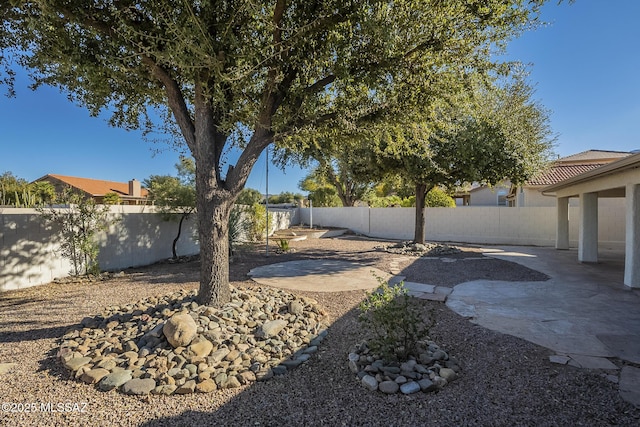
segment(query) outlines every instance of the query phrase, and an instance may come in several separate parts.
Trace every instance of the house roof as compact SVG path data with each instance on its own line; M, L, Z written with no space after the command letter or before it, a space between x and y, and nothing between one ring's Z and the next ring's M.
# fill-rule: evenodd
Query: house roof
M588 164L568 164L570 165L555 164L545 171L535 176L527 182L527 186L545 186L552 185L573 177L597 168L608 163L590 163Z
M588 150L582 152L558 159L549 168L535 176L527 182L526 186L546 186L553 185L610 163L627 157L634 154L630 152L601 150Z
M594 162L603 164L626 157L633 153L619 151L597 150L592 149L558 159L556 163L573 163L577 162L582 164Z
M129 194L129 183L117 182L85 178L66 176L53 174L49 174L37 180L38 181L46 180L49 176L50 177L83 191L93 196L103 196L108 193L115 193L120 196L131 197ZM144 198L148 196L148 190L142 187L141 192L141 197Z
M609 163L602 166L573 177L563 182L544 188L543 193L552 192L556 192L563 189L574 186L578 184L590 181L609 175L631 169L636 169L640 168L640 153L637 153L614 162Z

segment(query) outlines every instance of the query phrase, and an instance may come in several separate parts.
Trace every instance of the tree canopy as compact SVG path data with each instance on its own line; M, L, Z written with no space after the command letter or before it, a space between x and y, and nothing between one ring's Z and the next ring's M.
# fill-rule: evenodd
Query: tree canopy
M425 195L436 186L446 186L451 187L465 183L477 182L492 185L507 179L514 183L522 183L543 167L549 159L554 140L550 129L547 111L532 99L532 88L517 74L514 80L480 85L454 103L446 103L435 118L424 120L409 127L389 127L382 130L374 145L380 170L387 173L396 173L415 186L416 208L415 242L424 242L424 219Z
M112 112L111 124L127 128L149 127L156 111L161 113L160 128L164 122L175 126L195 160L201 263L199 301L217 306L229 300L227 234L230 211L260 153L272 142L297 144L294 136L337 125L354 127L383 118L407 119L427 105L436 87L431 85L437 75L461 76L472 70L496 69L489 52L533 23L544 0L465 0L385 1L299 0L190 2L173 0L147 0L135 2L88 2L80 0L19 0L8 19L21 64L32 70L35 86L47 84L61 88L73 100L86 106L94 114L106 109ZM225 154L234 143L243 150L234 166L228 163Z

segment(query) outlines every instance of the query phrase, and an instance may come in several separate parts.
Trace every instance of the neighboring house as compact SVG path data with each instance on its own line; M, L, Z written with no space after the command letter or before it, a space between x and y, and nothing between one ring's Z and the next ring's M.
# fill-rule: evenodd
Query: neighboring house
M88 197L92 198L99 204L103 203L104 196L109 193L114 193L118 195L120 199L120 204L127 205L141 205L148 204L148 193L147 189L141 187L141 183L134 179L126 183L108 181L76 177L48 174L36 180L35 182L44 181L50 182L59 194L70 186L75 191Z
M543 196L542 191L545 187L557 184L568 179L631 155L633 153L627 152L600 150L589 150L562 158L561 158L552 163L546 170L540 173L524 184L520 186L511 185L506 198L508 206L519 207L550 207L556 205L555 197ZM572 205L577 205L578 199L572 199Z
M478 186L469 190L467 206L507 206L507 197L511 184L507 181L490 187L485 185Z

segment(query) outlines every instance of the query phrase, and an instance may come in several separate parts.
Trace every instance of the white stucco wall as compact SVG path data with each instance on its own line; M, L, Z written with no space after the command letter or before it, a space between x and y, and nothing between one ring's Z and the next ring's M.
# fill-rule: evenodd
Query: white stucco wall
M425 239L433 241L449 241L482 244L503 244L549 246L555 246L557 213L555 207L532 207L522 208L487 206L468 206L453 208L426 208ZM348 228L355 232L369 236L390 239L408 240L413 238L414 228L414 208L313 208L314 224L327 226ZM625 239L624 208L620 209L618 199L600 199L599 242L601 248L624 249ZM571 206L569 212L570 245L576 248L578 239L579 207ZM308 224L309 213L307 208L302 208L299 213L303 223Z
M72 268L71 263L60 254L60 238L54 229L45 225L36 211L32 209L3 209L0 213L0 291L15 289L47 283L57 277L67 276ZM100 252L98 260L102 270L117 270L154 263L172 256L171 246L177 232L177 222L165 222L154 211L153 207L145 206L113 206L111 210L110 216L120 219L111 225L108 231L99 236ZM195 216L183 223L182 235L178 243L177 249L178 255L192 255L198 253L199 249L195 236Z
M19 209L7 208L0 210L0 291L16 289L47 283L58 277L67 276L72 269L70 262L61 255L59 249L59 238L55 230L47 226L42 222L39 214L33 209ZM112 271L150 264L172 257L172 243L177 233L178 221L164 221L156 214L154 206L112 206L110 215L119 220L112 224L107 231L99 236L100 251L98 261L102 270ZM193 255L199 253L196 216L192 215L183 224L182 232L177 245L178 256ZM272 230L287 228L297 219L297 209L269 209Z

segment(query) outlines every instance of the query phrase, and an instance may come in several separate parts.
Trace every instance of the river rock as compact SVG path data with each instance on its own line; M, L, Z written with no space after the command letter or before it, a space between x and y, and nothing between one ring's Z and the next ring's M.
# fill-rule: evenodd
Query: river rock
M187 381L182 385L176 388L176 389L173 394L189 394L193 393L196 387L196 381L194 380L190 380L188 381Z
M394 381L384 381L379 383L379 390L387 394L396 394L400 387L399 384Z
M207 357L211 352L213 348L213 344L208 340L204 338L196 340L189 346L189 350L197 357Z
M416 382L412 381L402 384L400 387L400 391L404 394L412 394L417 392L421 390L420 385Z
M8 373L11 370L18 364L14 363L0 363L0 375Z
M255 335L260 338L267 338L275 336L287 326L287 321L280 319L275 319L277 320L268 321L264 323L256 333Z
M91 362L91 358L89 357L75 357L65 360L63 358L63 365L68 369L73 370L71 371L76 371L83 366L86 365Z
M178 313L169 318L163 327L163 332L169 343L175 348L189 345L196 336L197 332L197 326L194 319L189 314L183 313Z
M216 381L214 381L210 379L206 379L195 386L195 390L198 392L203 393L209 393L214 391L218 388L215 382Z
M107 376L110 372L106 369L102 368L96 368L85 372L81 375L81 380L89 384L94 384L98 382L103 378Z
M370 375L367 375L362 378L361 383L362 383L364 387L371 391L374 391L378 389L378 383L375 377L374 377Z
M156 387L156 383L154 379L148 378L143 379L139 378L133 378L125 383L122 387L122 392L126 394L137 395L144 395L148 394Z
M457 374L456 373L453 369L445 368L441 368L438 374L448 382L451 382L457 378Z
M132 379L132 372L128 370L122 370L120 371L115 371L103 378L100 382L98 388L103 391L108 391L113 389L118 388L127 382Z

